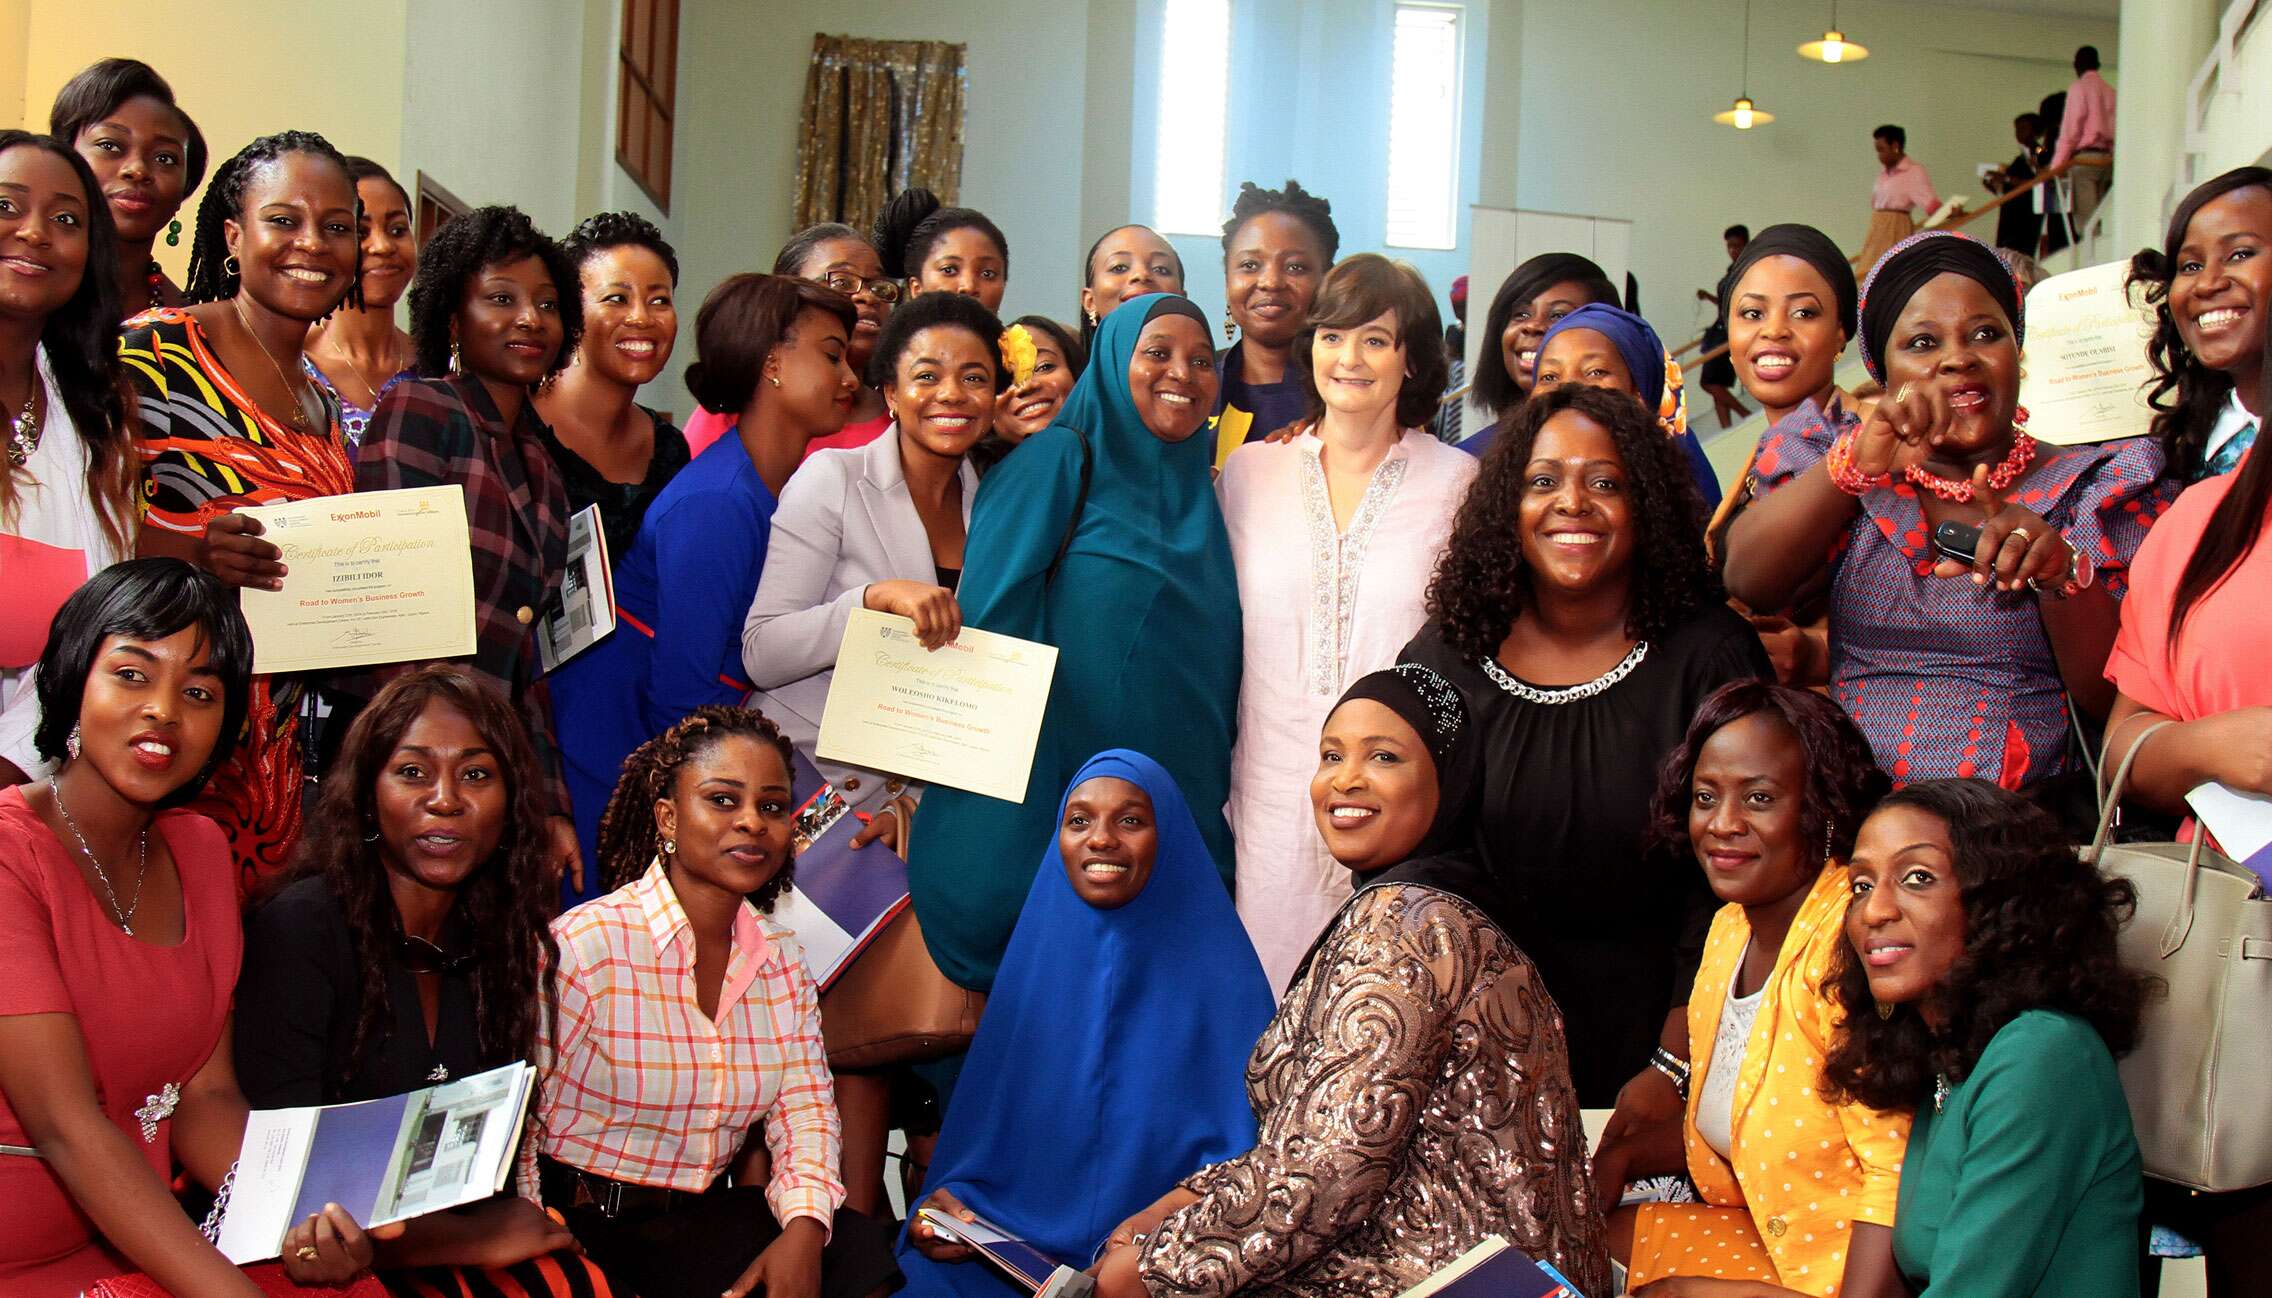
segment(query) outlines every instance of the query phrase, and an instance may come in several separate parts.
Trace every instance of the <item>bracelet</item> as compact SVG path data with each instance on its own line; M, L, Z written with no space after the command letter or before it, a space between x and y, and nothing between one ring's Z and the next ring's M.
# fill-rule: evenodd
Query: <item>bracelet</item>
M1823 461L1832 485L1847 495L1860 497L1872 490L1893 485L1893 475L1889 472L1872 475L1861 472L1854 464L1857 430L1849 430L1835 438Z
M1690 1079L1689 1065L1660 1045L1654 1049L1648 1065L1672 1081L1682 1100L1688 1099Z

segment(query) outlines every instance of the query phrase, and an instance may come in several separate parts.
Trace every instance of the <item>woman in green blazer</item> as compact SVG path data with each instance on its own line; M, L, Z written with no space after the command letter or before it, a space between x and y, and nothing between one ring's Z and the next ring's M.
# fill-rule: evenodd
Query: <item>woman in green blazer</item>
M1830 986L1846 1017L1823 1068L1825 1090L1876 1108L1914 1112L1892 1238L1896 1262L1919 1298L2136 1298L2143 1186L2140 1156L2114 1061L2135 1039L2141 981L2118 962L2116 932L2134 899L2128 882L2108 879L2076 858L2051 816L2020 796L1977 779L1915 783L1889 796L1862 826L1852 860L1846 946Z

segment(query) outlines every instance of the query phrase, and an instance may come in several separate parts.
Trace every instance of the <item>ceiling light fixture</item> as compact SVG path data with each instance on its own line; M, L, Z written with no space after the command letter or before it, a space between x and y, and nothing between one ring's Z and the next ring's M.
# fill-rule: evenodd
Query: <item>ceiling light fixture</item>
M1821 39L1807 42L1798 47L1798 53L1804 57L1828 64L1854 63L1868 57L1869 50L1860 44L1847 40L1838 25L1836 0L1832 0L1830 28Z
M1732 126L1739 130L1749 130L1756 126L1773 122L1774 115L1758 108L1748 93L1749 24L1751 13L1750 0L1746 0L1743 29L1743 93L1736 98L1731 109L1716 114L1713 119L1716 123Z

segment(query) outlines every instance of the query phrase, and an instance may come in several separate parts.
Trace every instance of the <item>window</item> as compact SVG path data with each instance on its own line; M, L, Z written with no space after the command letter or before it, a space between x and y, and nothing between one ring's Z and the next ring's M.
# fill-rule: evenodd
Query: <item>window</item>
M1462 9L1453 5L1399 2L1395 9L1388 150L1386 243L1400 247L1450 249L1456 246L1459 181L1459 128L1461 93Z
M616 157L619 163L661 209L668 214L672 165L679 0L624 0L619 62Z
M1220 231L1224 211L1223 186L1229 77L1230 0L1164 0L1155 155L1155 225L1161 233L1213 235Z
M469 206L421 170L416 177L417 196L414 229L418 246L422 250L438 229L449 220L471 210Z

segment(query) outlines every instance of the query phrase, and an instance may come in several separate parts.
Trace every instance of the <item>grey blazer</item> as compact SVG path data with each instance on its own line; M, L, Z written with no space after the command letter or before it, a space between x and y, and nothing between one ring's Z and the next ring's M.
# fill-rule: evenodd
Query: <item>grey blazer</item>
M929 539L908 492L895 425L864 447L822 450L805 461L783 487L773 519L764 569L742 632L742 662L756 691L749 703L767 715L855 808L867 809L911 786L891 774L822 761L814 751L838 650L850 612L863 606L867 585L891 579L937 582ZM966 459L960 469L965 529L980 479Z

